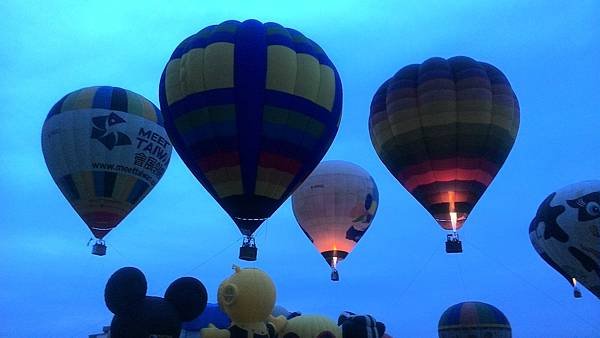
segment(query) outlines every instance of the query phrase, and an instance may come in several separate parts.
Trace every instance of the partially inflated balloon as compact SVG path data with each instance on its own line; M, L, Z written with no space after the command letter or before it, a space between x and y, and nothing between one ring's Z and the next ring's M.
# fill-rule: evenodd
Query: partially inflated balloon
M160 100L167 130L179 155L199 181L233 219L248 242L255 231L287 198L318 164L329 147L337 131L341 115L342 93L340 78L332 62L318 45L295 30L283 27L275 23L260 23L254 19L243 22L229 21L206 28L184 40L174 51L162 75L160 83Z
M44 123L42 131L42 147L46 163L54 180L66 198L87 225L97 239L102 240L149 192L161 178L170 160L171 146L164 128L162 116L158 108L142 96L121 88L105 86L84 88L70 93L57 102L50 111Z
M485 338L489 337L500 338L508 338L512 337L512 332L510 324L505 315L497 308L489 304L481 302L463 302L449 307L442 315L438 324L438 336L441 338Z
M220 329L225 329L229 326L231 322L227 314L220 309L218 304L209 303L201 314L196 318L190 321L182 323L182 329L189 331L200 331L201 329L209 327L209 323Z
M340 328L330 319L326 317L318 315L299 315L288 320L283 331L278 335L283 338L343 338L342 333Z
M574 287L577 280L600 299L600 181L585 181L570 185L550 194L541 204L529 228L530 239L535 249L546 262L570 282Z
M420 64L409 65L400 70L380 87L372 99L369 127L372 142L381 160L402 185L420 202L444 229L456 231L461 228L475 205L498 172L508 156L516 137L520 118L517 98L504 74L494 66L465 57L454 57L449 59L431 58Z
M294 214L300 226L309 239L335 271L331 278L336 277L335 265L349 254L368 229L375 215L379 200L378 191L374 180L364 169L352 163L343 161L325 161L320 164L298 189L293 195L292 200Z

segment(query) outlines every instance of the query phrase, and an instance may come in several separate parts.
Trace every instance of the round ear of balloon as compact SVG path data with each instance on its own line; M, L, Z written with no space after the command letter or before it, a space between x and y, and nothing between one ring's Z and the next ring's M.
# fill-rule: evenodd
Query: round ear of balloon
M511 338L512 334L511 326L506 317L501 311L492 305L481 302L470 301L456 304L448 308L442 315L438 324L438 336L441 338L455 338L486 337Z
M339 275L337 271L337 264L347 257L368 229L375 216L379 202L378 190L374 180L365 170L353 163L342 161L324 161L318 165L315 170L296 191L292 197L292 204L295 217L304 233L325 259L332 269L331 279L335 281L339 280Z
M381 160L390 172L433 217L442 228L451 232L447 235L446 250L449 254L462 252L462 246L457 233L505 161L514 143L519 127L520 116L518 100L506 76L498 69L492 65L463 56L446 59L437 57L431 58L420 64L407 65L382 84L373 97L370 110L369 129L372 143Z
M166 338L179 338L182 322L194 319L204 310L207 300L207 293L203 284L197 279L190 277L183 277L176 280L168 287L163 298L150 296L146 296L147 284L144 274L138 269L133 267L126 267L118 270L108 279L105 289L105 302L108 308L114 315L111 324L110 332L112 338L146 338L152 336L158 336Z
M531 242L542 259L559 273L572 285L575 298L581 297L581 292L576 283L580 283L593 293L596 297L600 298L600 256L599 252L600 244L600 227L598 222L600 217L600 181L595 180L581 182L569 185L547 196L539 207L535 216L530 224L529 233Z
M163 119L161 113L156 106L139 94L117 87L101 86L80 89L66 95L54 105L48 114L42 129L42 149L48 169L57 186L97 239L92 252L97 255L105 255L106 249L103 238L122 221L125 216L148 194L161 178L169 163L172 148L163 125Z
M240 22L232 20L207 27L182 41L174 51L161 76L159 94L167 131L179 155L196 178L230 216L244 236L244 242L240 252L240 259L256 260L256 249L253 234L262 223L273 214L307 176L313 171L328 149L339 127L342 104L342 86L337 70L323 50L314 42L297 31L274 23L264 23L254 20Z
M213 327L201 329L201 336L205 338L228 337L237 337L259 335L272 338L277 336L286 323L285 317L281 316L274 318L271 314L274 308L276 295L275 287L270 277L264 272L258 269L250 268L241 268L234 266L235 273L221 283L218 290L218 302L221 309L227 314L231 321L231 326L224 330Z
M347 311L340 314L338 318L338 324L341 328L343 338L379 338L384 336L385 332L385 325L382 323L375 320L375 318L370 315L358 315Z

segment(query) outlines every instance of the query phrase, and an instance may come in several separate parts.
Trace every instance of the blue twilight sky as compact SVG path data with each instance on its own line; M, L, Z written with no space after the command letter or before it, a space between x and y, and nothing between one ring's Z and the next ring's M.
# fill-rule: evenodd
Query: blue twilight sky
M112 316L103 303L103 289L108 276L119 267L133 265L143 269L149 282L149 294L162 294L171 280L191 274L204 282L214 303L218 284L231 273L232 263L263 268L273 277L278 289L278 303L289 309L335 317L343 310L374 314L394 337L436 337L438 317L448 306L468 299L492 303L508 315L515 337L600 337L600 301L585 289L583 299L573 299L569 284L538 257L528 240L528 225L542 199L555 189L584 179L600 179L600 46L600 1L314 1L274 2L227 1L0 1L0 48L2 117L0 151L0 337L84 337L108 324ZM380 188L380 208L372 226L351 255L340 266L341 282L331 284L327 265L298 228L288 200L258 232L259 260L253 265L237 260L240 234L226 214L192 176L174 151L167 173L148 197L108 237L108 256L93 257L86 243L91 234L57 189L47 170L41 152L40 137L43 120L53 104L68 92L90 85L120 86L138 92L158 104L158 83L161 72L176 44L204 27L230 19L244 20L251 18L274 22L297 29L321 45L339 69L344 89L343 117L339 132L326 158L353 161L371 173ZM369 140L367 123L371 98L378 86L401 67L434 56L449 57L462 54L497 65L508 77L521 103L521 127L513 150L498 176L475 208L462 232L465 253L448 257L443 250L444 233L425 210L400 186L379 160Z

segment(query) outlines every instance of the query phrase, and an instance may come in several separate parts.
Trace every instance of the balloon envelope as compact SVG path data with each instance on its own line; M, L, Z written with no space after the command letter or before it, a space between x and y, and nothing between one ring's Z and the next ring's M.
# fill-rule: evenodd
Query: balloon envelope
M290 313L287 309L280 305L276 304L273 309L271 314L275 317L282 316L283 316L287 318L290 314Z
M342 90L339 76L333 64L318 45L295 30L283 27L275 23L260 23L254 19L243 22L229 21L206 28L184 40L174 51L162 75L160 83L160 100L168 132L178 153L193 174L231 217L244 235L251 236L264 220L276 210L317 165L329 147L337 131L341 114Z
M182 324L182 328L188 331L199 331L204 328L207 328L211 324L215 325L217 328L224 329L230 326L230 320L228 316L220 309L218 304L209 303L201 314L196 318L191 321L185 322Z
M373 179L364 169L353 163L342 161L323 161L304 182L293 195L292 202L294 214L300 226L309 239L331 266L335 265L333 261L339 261L345 258L352 250L368 229L375 215L379 200L377 187Z
M55 104L45 120L42 131L42 149L47 166L54 180L66 198L87 225L96 238L101 239L121 222L124 217L145 197L161 178L169 163L171 151L171 145L164 128L162 116L157 107L140 95L123 88L105 86L84 88L68 94Z
M508 338L512 337L512 332L510 324L504 314L497 308L489 304L481 302L463 302L449 307L442 315L438 324L438 336L441 338L486 338L490 337L499 338Z
M372 100L369 121L369 128L372 142L381 160L402 185L417 199L444 229L456 230L461 227L476 204L503 164L513 145L519 126L519 107L517 99L507 79L502 72L492 65L460 56L448 59L432 58L421 64L412 64L401 69L378 89Z
M340 328L330 319L326 317L318 315L302 315L295 317L288 320L284 330L278 335L283 338L342 338L342 333Z
M549 195L541 204L529 228L530 239L535 249L544 260L572 284L574 278L588 289L595 295L600 298L600 229L599 221L600 217L600 181L583 181L565 187Z

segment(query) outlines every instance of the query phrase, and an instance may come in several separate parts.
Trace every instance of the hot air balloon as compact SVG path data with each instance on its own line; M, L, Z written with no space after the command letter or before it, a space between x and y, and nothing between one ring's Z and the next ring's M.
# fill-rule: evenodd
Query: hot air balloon
M508 338L512 337L512 332L510 324L505 315L497 308L489 304L481 302L472 301L456 304L448 308L442 315L438 324L438 338L486 338L490 337L499 338Z
M327 317L319 315L299 315L301 316L296 316L288 320L283 330L279 333L279 337L286 338L343 338L341 327L338 327L334 321Z
M396 178L424 207L443 228L452 232L447 235L446 251L451 253L462 252L462 246L457 233L505 161L514 143L519 125L519 103L505 75L492 65L466 57L460 56L447 59L436 57L427 60L423 63L410 65L401 69L378 89L371 103L369 129L373 145L381 160Z
M182 336L198 337L200 335L199 331L204 328L208 328L210 323L211 324L220 329L225 329L230 326L231 321L230 320L226 313L221 310L218 304L212 303L208 303L201 314L196 318L191 321L182 323L182 328L185 332L182 332Z
M336 265L345 258L353 249L368 229L375 215L379 200L377 187L373 179L364 169L353 163L342 161L325 161L318 165L315 170L296 191L292 197L293 212L301 228L312 243L323 256L332 269L331 279L335 281L340 280Z
M42 131L42 149L46 163L52 177L65 197L87 225L97 240L93 247L92 254L105 255L106 247L103 238L122 221L125 216L145 197L161 178L169 163L171 151L171 145L164 128L162 116L157 107L139 94L117 87L102 86L84 88L66 95L53 106L44 123Z
M572 184L554 192L544 199L529 227L529 235L534 248L543 259L566 279L574 287L574 296L577 298L581 297L581 293L577 286L578 281L600 299L600 181L594 180Z
M240 259L256 260L256 248L253 235L257 229L287 198L312 171L327 151L337 131L341 115L342 93L340 78L333 64L318 45L295 30L283 27L275 23L260 23L254 19L243 22L229 21L206 28L184 40L174 51L162 75L160 83L160 100L165 119L166 128L176 150L193 174L235 222L244 237Z

